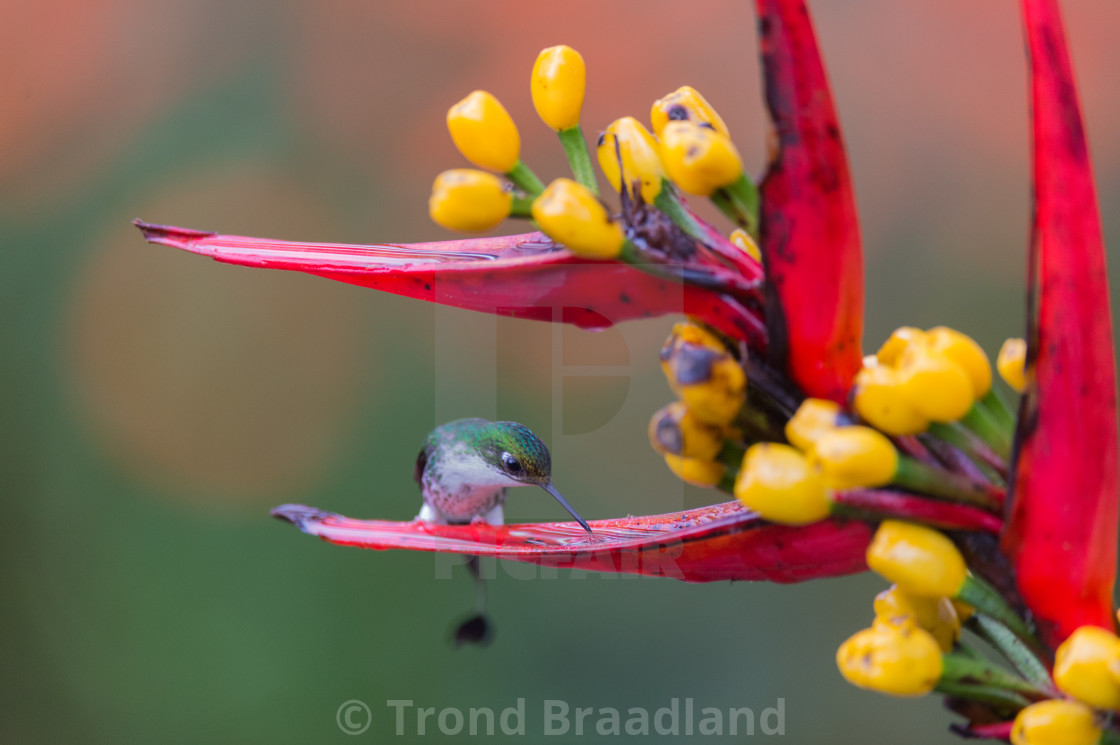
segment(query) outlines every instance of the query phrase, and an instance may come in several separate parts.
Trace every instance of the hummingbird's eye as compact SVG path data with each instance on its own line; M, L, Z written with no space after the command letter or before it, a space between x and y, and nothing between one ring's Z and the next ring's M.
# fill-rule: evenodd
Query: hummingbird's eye
M522 467L519 461L511 454L507 452L503 452L501 458L506 471L512 474L518 474L522 471Z

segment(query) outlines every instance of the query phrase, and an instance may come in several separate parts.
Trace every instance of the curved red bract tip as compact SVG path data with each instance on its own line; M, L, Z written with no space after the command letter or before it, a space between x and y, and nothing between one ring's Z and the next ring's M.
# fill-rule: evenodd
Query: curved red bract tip
M843 402L862 363L863 267L858 220L847 161L834 104L810 17L803 0L757 0L767 103L773 123L776 146L762 187L761 246L767 278L768 304L766 313L774 363L785 364L794 379L808 395Z
M1083 624L1114 629L1112 597L1117 564L1118 472L1116 383L1104 249L1092 171L1060 11L1055 0L1022 0L1030 62L1034 163L1034 218L1029 262L1030 284L1028 323L1028 388L1021 407L1014 478L1014 497L1002 545L1013 560L1019 589L1051 646L1058 643Z
M857 521L826 521L798 528L770 524L733 502L670 514L591 521L592 538L575 522L494 526L483 523L456 525L355 519L301 505L283 505L272 510L273 515L331 543L378 550L403 549L494 557L558 568L667 577L690 582L729 580L762 580L785 583L856 573L865 570L864 554L871 537L871 526Z

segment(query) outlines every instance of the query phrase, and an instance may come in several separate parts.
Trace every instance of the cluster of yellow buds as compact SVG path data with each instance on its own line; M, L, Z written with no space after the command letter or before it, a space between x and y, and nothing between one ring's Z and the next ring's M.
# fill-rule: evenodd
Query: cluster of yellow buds
M561 45L541 50L530 74L530 91L534 107L544 123L556 131L570 163L575 179L559 178L546 187L521 160L519 130L507 111L493 95L479 89L449 109L446 123L457 149L473 164L483 170L457 169L441 174L435 182L429 204L430 216L440 225L458 231L486 231L510 217L532 218L543 232L578 255L596 259L635 260L623 226L599 199L597 182L580 122L586 87L586 68L582 56L570 47ZM722 118L699 93L687 85L655 102L651 110L652 134L634 117L623 117L609 124L598 140L597 156L604 175L615 191L640 196L642 202L654 205L682 230L694 237L702 237L697 224L679 200L678 192L708 197L742 228L757 234L758 192L743 171L741 160ZM755 240L746 233L736 243L757 257Z
M992 379L990 363L982 348L968 336L947 327L938 327L925 332L911 327L903 327L896 330L858 374L855 381L854 408L864 420L892 435L913 434L927 430L931 422L950 423L964 418L978 401L990 392Z
M650 442L656 451L664 456L669 467L684 481L703 487L716 487L723 480L726 468L721 459L726 449L734 450L736 420L746 401L747 381L743 366L731 348L713 331L695 322L688 321L675 324L660 353L662 368L670 387L680 399L655 413L649 425Z

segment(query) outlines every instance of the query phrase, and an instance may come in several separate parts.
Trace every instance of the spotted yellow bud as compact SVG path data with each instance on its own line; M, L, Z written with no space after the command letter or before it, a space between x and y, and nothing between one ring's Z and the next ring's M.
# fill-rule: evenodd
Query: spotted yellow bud
M761 251L758 245L750 235L743 228L738 228L730 234L729 238L730 242L743 250L748 255L756 261L761 263L762 260Z
M664 174L659 155L657 142L641 123L632 117L624 117L613 121L599 138L597 150L598 160L603 173L615 191L622 191L624 178L626 188L631 189L635 182L639 182L642 199L651 204L660 192Z
M967 568L961 553L945 535L925 526L894 520L887 520L881 523L866 553L867 565L874 571L912 595L931 597L955 597L965 583Z
M911 344L924 338L925 332L918 328L904 326L897 328L878 350L876 356L881 365L894 366L904 350Z
M667 123L671 121L686 120L698 124L706 124L724 136L729 137L729 130L720 116L705 98L691 86L683 86L675 91L654 102L651 109L651 124L656 135L660 136Z
M742 163L738 152L727 136L713 129L701 126L689 121L672 121L667 123L661 133L660 155L663 167L673 182L684 192L701 196L709 196L717 189L733 184L742 174Z
M800 452L786 445L774 443L759 443L750 447L745 455L734 486L734 494L745 506L759 513L765 519L785 525L803 525L819 521L828 516L831 505L830 496L820 475Z
M545 124L558 132L578 126L586 88L586 70L583 58L577 51L565 45L559 45L542 50L535 61L531 75L531 95L534 107Z
M874 601L874 610L877 621L898 626L907 618L911 618L921 628L931 633L943 651L950 651L961 634L961 621L957 614L952 601L946 597L924 597L913 595L895 585L877 595Z
M839 489L880 486L892 482L898 469L898 453L887 437L873 429L861 426L849 426L829 430L818 437L808 457L813 465L820 469L827 484L832 488Z
M1111 666L1120 665L1120 638L1107 630L1093 626L1082 626L1074 631L1059 647L1056 653L1053 675L1054 680L1059 689L1071 696L1098 709L1113 710L1120 709L1120 684L1109 670Z
M943 354L962 369L972 382L974 399L983 398L991 388L992 378L991 363L983 349L969 336L950 328L941 326L929 330L926 334L926 343L934 350Z
M809 452L822 434L837 428L841 414L841 407L836 403L825 399L808 398L802 402L798 409L785 425L785 434L790 443L802 451Z
M964 370L944 354L923 344L912 344L905 349L899 358L896 366L902 394L917 413L933 421L946 423L957 421L968 413L975 401L975 395L972 381Z
M865 367L856 375L853 396L853 407L862 419L890 435L908 435L922 432L929 428L929 420L917 412L903 393L898 372L892 367L878 364L870 367Z
M842 644L837 653L837 664L844 678L856 686L895 696L909 697L920 696L929 692L937 685L942 673L942 656L937 641L926 631L912 624L902 628L886 625L860 631Z
M674 474L683 481L692 485L703 488L714 488L719 484L723 476L725 467L722 463L692 458L686 458L671 454L665 454L664 458L667 465Z
M471 169L452 169L439 174L435 180L429 202L429 214L435 222L448 229L467 232L488 230L496 226L509 216L512 203L512 192L499 177L492 174Z
M674 402L664 407L653 415L650 421L648 433L652 447L660 454L670 454L707 461L715 460L723 447L724 429L701 421L682 402Z
M1078 702L1059 699L1053 699L1035 703L1021 710L1014 720L1010 737L1012 745L1097 745L1101 740L1103 731L1094 712L1088 707Z
M660 359L663 370L667 376L670 374L668 364L678 346L682 344L691 344L705 347L716 352L727 353L727 348L717 335L704 326L692 321L683 321L675 324L660 351Z
M1027 384L1025 362L1027 349L1025 340L1018 338L1009 338L1003 344L997 358L997 368L1001 377L1015 391L1021 393L1025 390Z
M612 219L601 201L584 186L570 179L557 178L532 203L531 214L544 233L579 256L602 259L616 258L621 252L626 238L620 225Z
M671 388L699 420L718 426L726 426L734 421L746 400L746 375L738 361L727 352L696 344L678 343L663 366L667 373L667 379Z
M468 161L482 168L503 173L513 170L520 158L520 141L518 129L502 104L490 93L479 90L473 92L450 108L447 115L447 125L455 145Z

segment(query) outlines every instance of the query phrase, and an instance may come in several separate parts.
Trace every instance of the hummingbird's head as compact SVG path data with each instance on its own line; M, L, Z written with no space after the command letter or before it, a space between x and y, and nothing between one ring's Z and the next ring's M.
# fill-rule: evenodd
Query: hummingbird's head
M484 459L503 476L518 484L542 486L551 482L551 460L548 448L529 428L517 422L501 421L491 423L479 436L479 449Z

